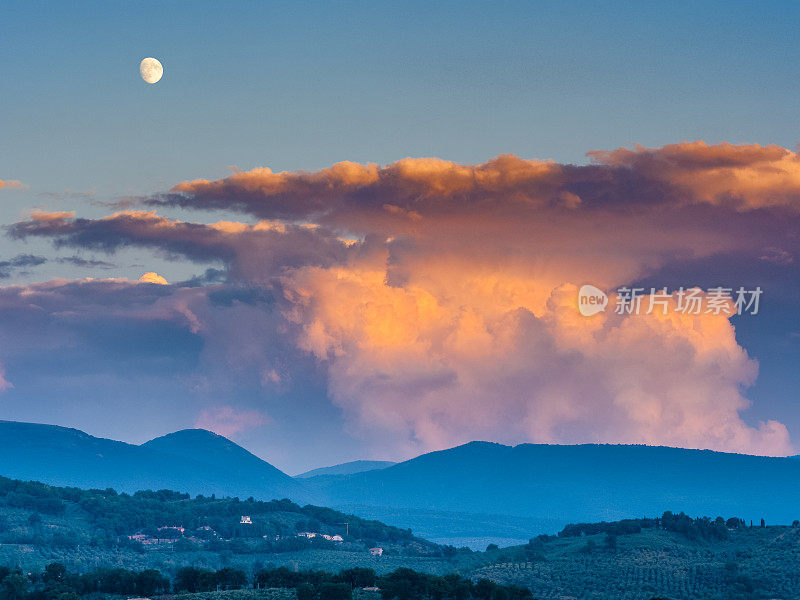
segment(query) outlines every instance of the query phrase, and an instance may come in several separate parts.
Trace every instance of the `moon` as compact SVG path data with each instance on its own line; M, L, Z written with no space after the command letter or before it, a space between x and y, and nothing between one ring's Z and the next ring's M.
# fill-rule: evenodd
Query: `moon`
M155 84L163 77L163 68L161 63L155 58L147 57L142 60L140 64L140 73L143 80L150 84Z

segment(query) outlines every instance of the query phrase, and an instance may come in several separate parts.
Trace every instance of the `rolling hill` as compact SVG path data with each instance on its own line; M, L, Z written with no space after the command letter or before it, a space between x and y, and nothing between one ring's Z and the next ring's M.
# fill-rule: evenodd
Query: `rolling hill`
M735 514L747 519L765 518L770 523L790 523L800 516L795 500L800 492L800 463L796 460L674 448L627 445L546 445L524 444L515 447L483 442L475 442L447 450L430 453L385 469L342 476L316 477L308 481L322 494L326 504L360 512L373 518L388 519L399 526L410 526L422 535L435 539L441 538L423 524L402 517L409 510L478 515L495 515L495 520L476 519L475 536L503 535L503 518L511 517L541 520L543 533L573 520L612 520L625 517L660 514L667 509L702 515Z
M328 467L317 468L297 475L294 478L309 478L317 476L330 475L348 475L373 470L383 469L398 464L391 461L356 460Z
M145 489L170 489L195 494L248 497L252 496L258 499L289 498L297 502L311 502L316 498L313 492L284 473L225 438L203 430L188 430L174 433L139 446L92 436L75 429L49 425L0 421L0 474L10 478L39 481L53 485L103 489L111 487L118 491L133 492Z
M433 452L384 468L338 474L364 465L339 466L308 477L292 478L226 438L203 430L184 430L152 440L140 446L94 437L70 428L0 421L0 475L55 484L133 492L140 489L173 489L194 494L247 497L266 500L287 497L297 502L328 506L414 530L418 535L438 542L480 548L492 540L509 545L539 533L552 533L568 522L609 520L662 514L666 509L697 515L738 515L748 520L787 524L800 516L795 500L800 494L800 461L792 458L778 458L663 447L627 445L558 445L524 444L513 446L478 441L443 451Z

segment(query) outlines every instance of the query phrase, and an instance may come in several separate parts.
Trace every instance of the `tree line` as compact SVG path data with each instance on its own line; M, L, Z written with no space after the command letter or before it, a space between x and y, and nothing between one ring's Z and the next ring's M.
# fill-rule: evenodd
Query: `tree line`
M746 527L745 521L737 516L726 519L720 516L713 519L709 517L701 517L693 518L682 512L675 514L667 510L660 518L626 519L613 522L579 523L567 525L558 533L558 537L574 537L594 535L604 533L610 536L615 536L639 533L643 529L658 529L680 533L693 540L723 540L728 539L729 530ZM763 518L759 526L765 527ZM546 540L549 536L538 537Z
M351 600L355 588L378 587L383 600L534 600L529 589L517 586L497 584L485 579L475 582L456 574L441 576L420 573L408 568L401 568L387 575L379 575L372 569L356 567L344 570L337 574L315 570L293 571L283 567L259 570L250 582L244 571L233 568L214 570L192 567L178 568L173 581L156 570L132 571L120 568L102 568L81 574L70 573L62 563L51 563L41 573L25 576L20 570L0 566L0 600L79 600L84 596L100 593L144 597L183 592L188 593L242 589L251 586L255 588L288 588L296 590L298 600Z

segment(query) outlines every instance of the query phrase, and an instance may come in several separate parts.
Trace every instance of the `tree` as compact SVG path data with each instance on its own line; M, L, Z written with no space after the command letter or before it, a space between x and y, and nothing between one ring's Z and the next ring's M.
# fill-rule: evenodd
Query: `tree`
M352 588L347 583L323 583L319 589L319 600L352 600Z
M231 590L240 589L246 585L247 581L247 576L242 570L226 567L216 572L216 582L220 589Z
M5 577L0 584L0 600L23 600L27 592L29 584L27 580L20 574L14 573Z
M136 574L135 582L136 592L139 596L144 597L152 596L158 593L164 593L169 591L169 580L163 576L159 571L152 569L148 569Z
M616 551L617 547L617 536L613 534L607 533L605 540L605 548L612 551Z
M300 583L296 588L297 600L316 600L317 596L314 586L308 583Z
M375 585L377 575L373 569L367 568L355 567L350 569L345 570L340 573L340 577L345 583L349 584L352 588L361 587L371 587Z
M200 577L204 570L193 567L182 567L177 571L175 579L175 592L184 591L194 593L199 591L200 581Z
M473 587L473 595L480 600L491 600L498 585L487 579L480 579Z
M46 583L61 582L65 580L67 573L65 565L58 563L51 563L46 566L43 576L43 581Z
M384 600L417 600L427 596L427 577L408 568L400 568L393 572L379 578L377 583L381 590L381 594Z
M499 549L498 545L493 543L490 543L486 548L486 552L495 551Z

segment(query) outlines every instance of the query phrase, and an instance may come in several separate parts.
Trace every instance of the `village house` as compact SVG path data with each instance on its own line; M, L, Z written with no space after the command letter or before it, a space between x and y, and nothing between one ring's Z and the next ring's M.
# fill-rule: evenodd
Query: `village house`
M179 532L180 532L182 535L185 531L184 527L180 526L162 526L158 528L158 531L162 531L169 530Z
M370 548L369 551L372 556L382 556L383 552L383 548L379 547L374 547L376 548Z
M253 524L250 516L241 516L240 524Z

